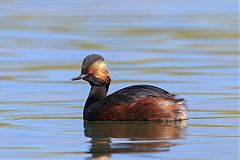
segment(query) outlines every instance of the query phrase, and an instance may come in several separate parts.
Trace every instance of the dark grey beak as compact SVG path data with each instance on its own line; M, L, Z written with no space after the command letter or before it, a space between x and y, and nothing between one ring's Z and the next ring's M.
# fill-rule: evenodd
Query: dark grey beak
M80 75L71 79L73 81L84 79L86 76L87 75Z

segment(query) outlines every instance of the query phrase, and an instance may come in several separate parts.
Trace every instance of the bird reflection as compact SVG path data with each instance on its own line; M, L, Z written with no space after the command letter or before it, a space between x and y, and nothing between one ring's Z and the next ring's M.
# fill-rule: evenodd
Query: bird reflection
M185 137L185 133L184 131L186 127L186 121L176 122L115 122L93 122L85 121L84 124L85 131L85 136L90 137L91 139L91 146L89 151L92 155L91 160L106 160L110 158L112 153L149 152L165 152L170 151L170 147L178 145L173 141L169 140L181 139ZM112 140L115 138L119 138L120 139Z

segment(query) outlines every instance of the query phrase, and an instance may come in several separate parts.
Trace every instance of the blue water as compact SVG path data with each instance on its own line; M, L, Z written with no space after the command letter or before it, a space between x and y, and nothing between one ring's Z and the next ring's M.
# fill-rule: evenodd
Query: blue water
M203 160L230 160L239 158L239 86L238 7L237 1L228 0L196 1L149 1L145 0L137 1L102 1L52 0L46 1L16 0L1 0L0 5L0 147L0 160L31 159L58 160L65 159L69 160L82 159L130 159ZM189 119L187 122L166 124L142 122L84 122L82 117L83 107L89 91L90 87L86 82L70 82L71 78L79 74L82 60L87 54L97 53L103 55L107 61L111 76L113 81L110 87L110 93L127 86L135 84L148 84L157 86L174 93L187 100Z

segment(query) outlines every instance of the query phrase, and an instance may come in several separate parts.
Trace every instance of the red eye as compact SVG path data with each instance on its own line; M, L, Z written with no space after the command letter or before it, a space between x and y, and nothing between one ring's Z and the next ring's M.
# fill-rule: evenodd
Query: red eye
M88 75L92 75L93 73L93 71L91 69L88 73Z

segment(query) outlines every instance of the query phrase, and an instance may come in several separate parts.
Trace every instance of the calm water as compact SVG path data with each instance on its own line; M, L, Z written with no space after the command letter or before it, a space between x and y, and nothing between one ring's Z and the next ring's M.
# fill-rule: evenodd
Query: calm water
M239 139L239 119L238 48L238 40L237 1L229 0L196 1L192 0L179 1L175 0L167 1L144 0L118 1L105 0L101 1L57 0L40 1L26 0L0 0L0 7L0 150L0 160L30 159L59 160L65 159L70 160L93 158L112 159L139 159L194 160L231 160L238 159ZM111 93L121 88L134 84L148 84L155 85L175 93L187 99L190 120L182 123L167 124L144 122L84 122L82 118L83 106L89 92L89 84L82 82L71 82L70 79L79 73L80 65L83 58L90 53L100 53L108 60L113 82L110 88Z

